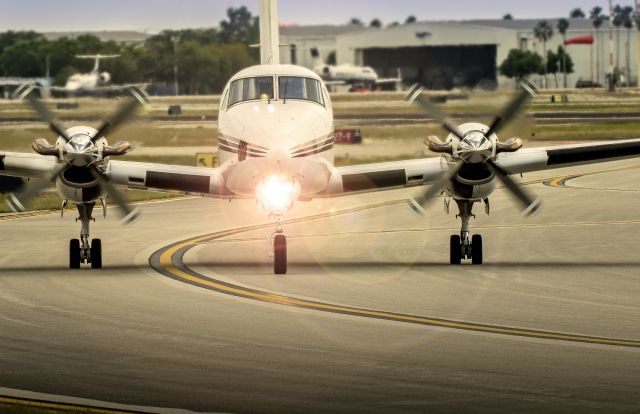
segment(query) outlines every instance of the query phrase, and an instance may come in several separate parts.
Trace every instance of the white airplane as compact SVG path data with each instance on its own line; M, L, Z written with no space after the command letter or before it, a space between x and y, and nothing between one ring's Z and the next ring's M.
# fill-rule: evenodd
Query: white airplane
M521 149L522 142L517 137L503 142L496 135L516 112L523 107L533 91L527 84L513 102L488 126L479 123L453 124L414 87L408 98L420 104L451 133L444 142L434 137L427 138L427 146L443 157L338 167L333 164L333 117L330 97L320 77L312 71L298 66L279 64L276 4L275 0L261 0L261 65L248 68L233 76L224 89L219 110L219 143L221 166L217 169L112 160L130 149L129 144L123 141L108 146L106 136L125 120L145 98L138 91L97 129L81 126L65 129L39 100L26 97L58 137L54 145L40 138L32 145L37 154L0 151L0 175L38 179L8 197L13 208L19 210L40 191L54 183L63 199L77 204L81 226L80 239L70 240L69 263L71 268L79 268L82 262L97 268L102 266L100 239L89 240L89 226L95 204L109 197L117 204L126 222L138 216L116 187L171 190L202 194L221 199L257 199L274 223L275 231L273 238L274 272L281 275L287 272L287 246L282 219L297 201L342 196L354 193L415 186L425 188L424 193L407 202L417 211L423 211L423 205L440 192L445 192L445 206L452 197L456 201L462 221L460 234L452 235L450 242L450 263L456 264L469 257L475 265L482 263L482 238L478 235L470 237L469 222L475 202L485 202L485 211L489 214L488 201L499 180L516 196L526 213L539 208L539 202L529 195L511 179L510 175L640 156L640 139L590 144Z
M94 59L94 66L91 72L87 73L78 73L69 77L64 87L65 91L69 92L88 91L92 91L99 87L103 86L109 83L111 79L111 75L107 72L100 72L100 60L111 59L119 57L121 55L103 55L97 54L95 55L77 55L76 58L81 59Z
M397 78L379 78L377 72L372 68L368 66L358 66L350 64L334 65L328 65L323 61L317 48L311 48L310 52L313 59L314 71L328 86L349 84L353 87L363 86L372 90L379 86L386 85L391 85L397 90L401 89L402 81L402 77L399 69Z

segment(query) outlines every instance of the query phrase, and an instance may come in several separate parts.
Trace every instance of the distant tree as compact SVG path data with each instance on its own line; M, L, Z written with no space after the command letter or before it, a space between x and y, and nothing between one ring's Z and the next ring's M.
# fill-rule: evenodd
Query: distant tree
M552 73L554 77L556 88L560 86L559 85L557 77L557 73L562 73L565 75L568 73L574 73L574 64L571 57L565 51L564 47L559 46L556 52L548 51L547 55L546 64L546 68L548 73Z
M411 15L407 17L405 21L405 24L412 24L417 22L417 20L416 16L412 15Z
M358 18L354 17L350 19L349 24L349 25L356 26L363 26L363 22Z
M378 18L374 18L370 23L369 26L375 28L380 28L382 27L382 23Z
M553 29L546 20L543 20L538 22L537 26L534 29L534 35L538 40L542 42L543 46L543 54L546 58L546 44L553 36ZM546 65L544 65L544 86L547 87L547 78Z
M577 18L584 19L586 16L583 10L579 8L574 8L570 13L569 17L572 18Z
M602 8L597 6L590 11L590 15L589 17L596 32L596 48L597 46L596 55L596 79L598 83L600 80L600 64L602 56L602 49L600 39L600 27L604 24L605 18L602 14Z
M514 78L518 82L530 75L542 72L543 70L543 65L541 56L533 51L517 49L511 49L506 59L501 64L499 68L500 74L509 78Z
M396 27L400 25L401 24L397 21L393 21L395 22L390 22L392 23L388 24L388 27Z
M220 21L220 37L223 43L242 43L247 45L257 43L259 39L259 22L258 17L254 17L246 7L243 6L239 8L229 8L227 11L227 20ZM190 41L191 39L185 40Z
M504 20L513 20L513 17L511 13L506 13L508 14L503 15L502 18Z
M562 35L563 40L563 44L565 44L566 40L566 33L570 25L569 21L566 19L562 18L558 20L557 25L558 32ZM563 87L567 89L567 74L563 72ZM563 58L567 55L564 53L561 54L562 58ZM562 63L562 67L566 67L566 63ZM556 88L557 86L557 77L556 79Z
M40 77L45 75L44 67L45 65L45 58L40 52L46 43L45 38L35 38L30 40L22 39L4 48L0 57L0 66L4 76L28 77Z

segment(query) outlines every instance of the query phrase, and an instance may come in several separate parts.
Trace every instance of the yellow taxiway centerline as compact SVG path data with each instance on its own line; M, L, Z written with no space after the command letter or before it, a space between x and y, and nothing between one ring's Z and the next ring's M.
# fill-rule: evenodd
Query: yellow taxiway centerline
M346 306L304 299L272 292L257 290L210 278L200 274L187 267L182 260L186 251L197 245L237 234L269 227L271 223L222 231L197 237L177 243L160 250L150 257L150 265L161 273L174 279L221 293L258 301L319 311L408 323L459 330L551 340L626 347L640 348L640 341L624 339L591 336L566 333L469 322L398 313L386 311ZM289 223L320 219L342 214L406 202L406 200L395 200L389 202L291 220Z

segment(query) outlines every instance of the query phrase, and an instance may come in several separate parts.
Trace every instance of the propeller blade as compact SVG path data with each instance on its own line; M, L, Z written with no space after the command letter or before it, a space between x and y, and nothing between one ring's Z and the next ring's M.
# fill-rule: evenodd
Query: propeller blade
M541 206L541 202L539 198L533 198L507 174L508 173L495 163L490 159L485 163L496 176L511 192L520 203L526 216L529 216L536 212Z
M52 112L42 103L42 101L33 96L32 92L36 87L34 84L19 93L19 98L26 100L29 104L38 114L41 119L46 122L51 130L68 142L69 138L66 133L65 128Z
M444 173L442 178L434 183L422 193L417 196L411 198L408 202L410 208L417 214L422 215L425 213L425 208L431 200L445 188L453 179L464 164L464 161L458 161L453 167Z
M136 220L139 216L140 212L138 208L132 209L125 198L117 188L110 183L108 177L101 171L98 168L94 163L90 167L91 174L97 179L99 183L106 191L109 196L119 208L122 218L124 224L129 224Z
M497 132L511 120L513 119L535 94L535 90L532 85L524 81L520 83L521 90L516 96L507 106L502 113L496 116L489 129L486 135L488 137Z
M9 193L6 199L9 206L14 212L22 212L26 210L25 205L54 182L69 166L66 162L62 162L55 167L40 180L35 180L26 185L23 190L18 193Z
M422 95L424 88L417 84L411 87L406 97L406 101L412 103L414 102L421 106L425 112L439 123L449 132L456 136L458 139L463 140L464 136L457 127L438 106Z
M136 110L148 103L148 99L144 92L143 92L138 88L130 88L129 91L131 95L113 114L105 119L100 127L92 138L92 141L104 136L109 133L128 120L132 116L134 115Z

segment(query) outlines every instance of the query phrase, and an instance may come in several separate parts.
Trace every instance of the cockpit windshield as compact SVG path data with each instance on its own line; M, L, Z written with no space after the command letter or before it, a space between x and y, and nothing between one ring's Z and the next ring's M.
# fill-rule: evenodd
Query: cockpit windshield
M288 76L279 76L279 99L284 100L292 99L299 100L306 100L315 102L319 104L324 105L322 94L322 90L320 82L316 79L311 78Z
M273 77L269 76L263 77L256 77L240 79L232 82L230 89L228 105L231 106L239 102L254 100L269 100L274 99Z

